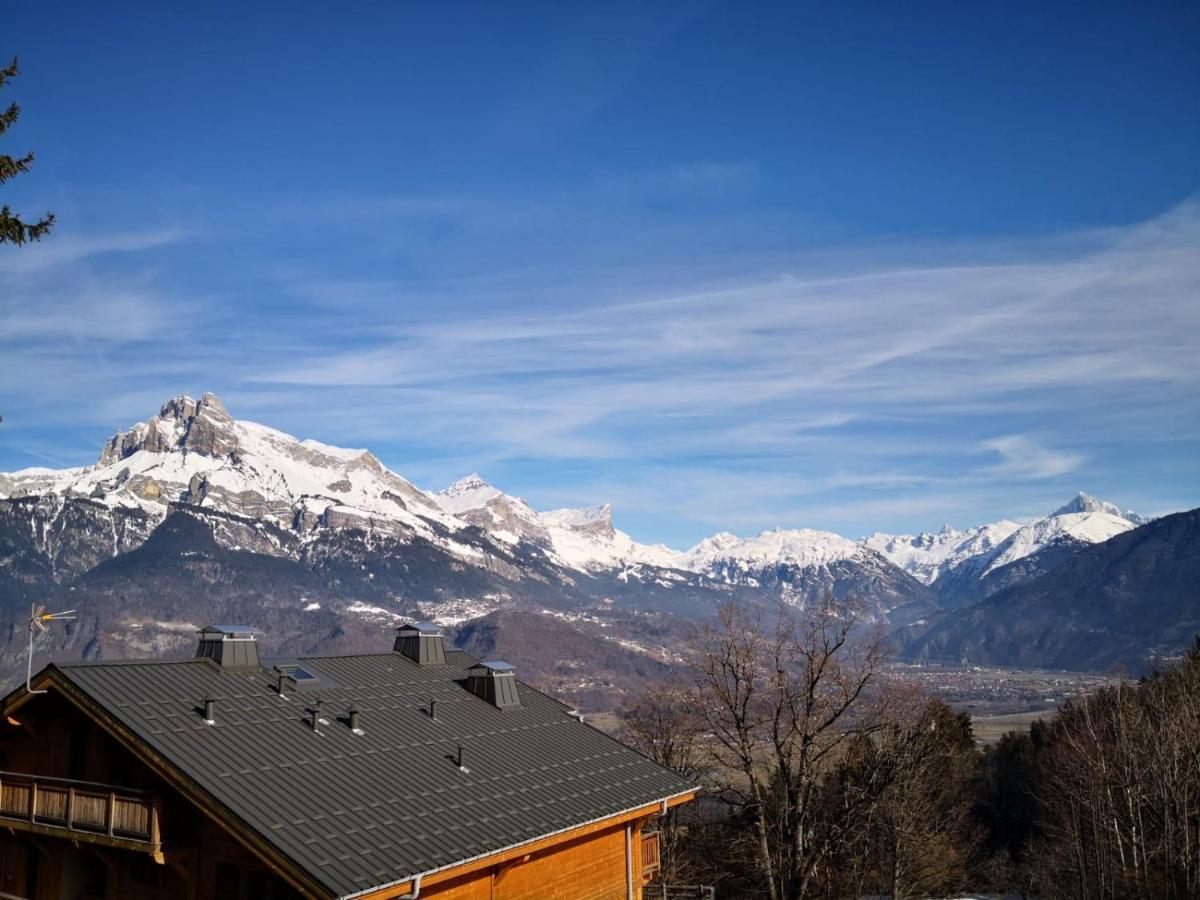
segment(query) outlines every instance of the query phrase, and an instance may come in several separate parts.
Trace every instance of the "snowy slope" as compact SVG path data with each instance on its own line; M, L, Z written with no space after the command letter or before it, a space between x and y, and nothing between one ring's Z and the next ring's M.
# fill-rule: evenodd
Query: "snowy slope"
M547 546L550 540L547 530L538 514L523 499L505 494L485 481L479 474L471 474L432 496L442 511L482 528L494 537L512 545L523 539Z
M523 499L506 494L489 484L475 473L432 496L445 512L483 528L496 538L513 543L520 539L530 540L540 545L561 565L578 570L621 569L631 565L648 565L666 568L680 568L680 554L662 545L643 545L613 527L609 504L586 508L567 508L537 513Z
M1135 522L1121 516L1101 511L1088 511L1052 515L1022 526L985 558L987 563L983 570L984 574L1037 552L1052 544L1065 540L1071 540L1084 544L1100 543L1138 526Z
M432 534L434 524L452 532L464 527L460 520L444 514L429 496L385 467L369 451L344 449L297 438L265 426L233 419L215 395L205 394L198 402L185 395L164 403L158 415L113 436L106 444L96 465L62 470L33 469L0 476L0 494L11 497L36 495L87 498L111 507L138 508L157 518L166 517L169 503L180 502L259 519L297 530L338 522Z
M877 533L862 540L862 544L880 553L896 565L926 584L932 584L943 573L968 559L990 552L1021 527L1018 523L1005 519L995 523L961 530L946 525L936 533L925 532L917 535L892 535Z
M702 541L688 551L684 556L686 568L699 572L713 571L719 567L735 566L749 572L766 567L784 565L800 568L820 566L852 558L860 554L860 545L833 533L808 529L789 530L775 529L750 538L740 538L727 532L720 533Z
M1007 520L960 531L947 526L935 534L903 535L875 534L862 540L862 544L877 551L898 566L928 585L954 570L960 578L965 572L977 579L999 568L1063 542L1073 542L1083 545L1102 542L1149 521L1143 517L1081 492L1069 502L1049 515L1023 525Z
M858 542L827 532L804 529L768 531L746 539L723 531L685 551L640 543L614 527L609 505L538 512L521 498L507 495L475 473L436 493L427 493L382 465L370 452L299 439L263 425L233 419L217 397L207 393L198 401L184 395L165 402L158 413L107 440L96 465L59 470L38 468L0 475L0 497L86 498L114 509L138 510L160 522L171 503L180 502L269 523L302 536L315 530L351 527L364 531L419 536L485 566L489 542L504 557L527 543L564 568L594 573L605 569L619 573L642 567L688 571L723 581L756 580L771 569L845 571L854 566L878 573L886 560L928 586L951 570L977 577L1058 542L1098 543L1144 522L1137 515L1083 493L1046 518L1022 525L1006 520L962 531L946 527L936 534L898 535L877 534ZM487 538L481 545L477 534L469 525L482 530Z

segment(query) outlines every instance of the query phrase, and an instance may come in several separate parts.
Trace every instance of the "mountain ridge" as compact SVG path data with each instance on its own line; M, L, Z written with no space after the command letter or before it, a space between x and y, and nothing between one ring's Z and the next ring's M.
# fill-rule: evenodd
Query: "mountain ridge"
M38 468L0 474L0 603L14 619L33 601L83 607L80 622L48 640L47 651L70 655L136 655L184 646L188 630L211 620L243 619L269 628L271 641L322 649L377 647L377 631L405 617L431 619L479 640L478 621L515 647L541 649L526 663L554 683L599 702L594 680L577 677L581 660L564 656L555 647L584 646L566 631L598 643L594 662L618 691L654 669L680 657L690 623L729 599L768 609L781 602L802 605L819 594L859 598L870 620L898 629L1057 565L1107 532L1134 526L1109 504L1083 494L1044 519L939 532L938 540L880 535L858 541L815 529L774 529L746 538L722 531L685 550L640 543L615 526L610 505L539 511L473 473L440 491L426 491L391 470L367 450L341 448L233 418L218 397L172 397L151 417L109 437L93 465L56 470ZM22 651L18 630L10 630L7 646L0 646L0 670L14 672ZM545 618L544 642L515 636L513 622L532 623Z

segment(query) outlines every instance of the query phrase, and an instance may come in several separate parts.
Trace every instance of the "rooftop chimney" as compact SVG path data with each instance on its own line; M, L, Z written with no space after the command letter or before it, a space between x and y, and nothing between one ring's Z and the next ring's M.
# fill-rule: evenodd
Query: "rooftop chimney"
M247 669L258 668L260 664L254 629L246 626L232 625L210 625L201 630L199 634L200 638L195 657L211 659L223 669Z
M468 673L468 680L470 688L475 695L484 699L498 708L520 707L521 703L515 679L515 668L507 662L492 659L472 666Z
M432 623L424 622L420 623L409 623L399 627L393 650L421 665L437 665L445 663L445 652L441 627Z

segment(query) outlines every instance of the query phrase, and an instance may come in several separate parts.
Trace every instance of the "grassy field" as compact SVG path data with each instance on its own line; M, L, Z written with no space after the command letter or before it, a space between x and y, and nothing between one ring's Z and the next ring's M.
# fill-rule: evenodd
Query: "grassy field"
M972 727L976 739L984 743L995 744L1003 734L1016 730L1028 730L1032 722L1038 719L1049 720L1054 716L1054 709L1042 709L1031 711L991 716L972 717Z

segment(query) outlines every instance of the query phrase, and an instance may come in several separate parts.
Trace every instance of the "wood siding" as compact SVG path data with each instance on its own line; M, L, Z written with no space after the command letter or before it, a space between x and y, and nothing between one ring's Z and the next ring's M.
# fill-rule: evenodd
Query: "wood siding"
M517 858L505 863L484 868L470 874L422 888L421 897L431 900L623 900L627 897L626 834L624 824L607 827ZM642 892L640 827L643 819L630 822L632 833L633 898L641 900Z

